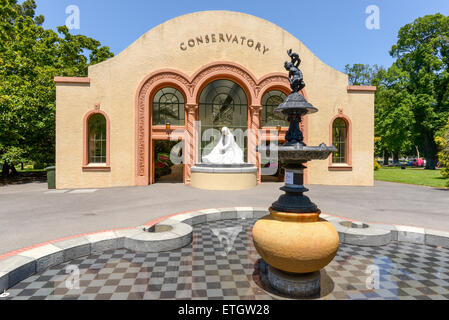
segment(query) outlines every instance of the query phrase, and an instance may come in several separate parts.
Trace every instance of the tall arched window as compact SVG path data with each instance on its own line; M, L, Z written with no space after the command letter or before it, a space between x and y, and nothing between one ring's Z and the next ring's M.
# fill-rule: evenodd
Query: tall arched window
M96 113L89 118L88 123L88 163L97 164L102 163L107 164L107 127L106 119L104 115L100 113Z
M248 102L247 97L244 91L238 84L228 80L215 80L202 90L199 100L199 120L201 121L200 150L202 155L208 155L218 141L223 127L228 127L233 133L237 143L244 150L245 162L247 159L247 138L244 134L248 128Z
M289 125L288 121L285 120L283 116L274 113L274 111L280 104L284 102L287 96L283 92L276 90L272 90L265 94L262 99L262 104L263 108L262 115L262 127L276 127L279 125L283 127L288 127Z
M332 128L332 141L333 145L337 148L337 152L334 152L332 158L332 162L338 164L343 164L348 162L348 125L346 121L342 118L338 118L334 120Z
M158 91L154 97L153 102L153 125L165 125L168 123L175 126L185 126L185 102L184 97L180 91L174 88L170 87L166 87Z

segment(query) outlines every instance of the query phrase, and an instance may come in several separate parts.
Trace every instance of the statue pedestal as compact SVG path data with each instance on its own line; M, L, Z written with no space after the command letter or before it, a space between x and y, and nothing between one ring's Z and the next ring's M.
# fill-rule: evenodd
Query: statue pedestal
M227 165L215 164L199 164L191 168L191 186L195 188L206 190L244 190L253 188L257 186L257 173L258 169L254 165L248 164Z

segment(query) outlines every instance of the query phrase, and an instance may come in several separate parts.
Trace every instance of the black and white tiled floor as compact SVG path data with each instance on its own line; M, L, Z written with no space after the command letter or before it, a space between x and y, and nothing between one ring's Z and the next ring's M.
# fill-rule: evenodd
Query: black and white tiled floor
M2 299L139 299L285 299L267 287L260 258L253 246L251 235L251 229L256 220L227 220L194 226L194 240L192 245L175 251L160 253L135 253L122 249L78 259L49 269L40 274L30 277L9 290L9 297ZM395 242L383 247L361 247L342 244L336 258L322 273L322 287L320 299L449 299L449 249Z

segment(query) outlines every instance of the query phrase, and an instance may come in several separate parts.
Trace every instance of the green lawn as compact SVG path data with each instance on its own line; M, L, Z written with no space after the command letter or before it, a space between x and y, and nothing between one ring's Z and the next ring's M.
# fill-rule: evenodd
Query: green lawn
M17 169L16 167L17 171L17 172L21 173L22 172L29 172L33 173L38 172L44 172L47 170L43 169L34 169L26 168L23 170Z
M399 167L383 167L378 170L374 172L374 176L375 180L394 182L401 183L418 185L422 185L441 188L446 186L448 179L444 179L441 175L439 170L426 170L419 168L413 168L407 167L404 171Z

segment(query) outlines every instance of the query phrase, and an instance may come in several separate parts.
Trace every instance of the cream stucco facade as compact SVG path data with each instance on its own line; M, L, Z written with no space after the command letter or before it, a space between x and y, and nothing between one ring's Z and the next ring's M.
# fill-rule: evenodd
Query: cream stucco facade
M331 129L332 120L342 116L348 124L348 160L346 164L334 165L329 161L313 161L308 164L306 183L312 184L373 186L374 120L374 87L348 87L348 76L326 65L297 39L281 28L267 21L247 14L224 11L206 11L185 15L166 22L149 31L121 53L105 62L90 67L88 78L55 78L57 90L56 129L56 184L58 189L73 188L98 188L122 186L147 185L153 182L152 148L154 140L174 138L167 134L165 128L151 125L151 99L155 92L165 86L175 86L185 95L186 111L186 126L181 128L185 134L178 139L195 138L192 123L198 118L198 98L203 88L214 79L229 79L239 84L248 96L248 127L255 130L260 128L261 101L263 94L272 89L287 91L289 87L283 63L287 60L286 50L291 48L300 54L306 87L304 94L309 101L319 109L318 113L308 116L304 124L307 145L332 144ZM96 165L87 164L86 151L86 120L90 115L101 112L108 120L107 149L107 163ZM191 142L186 156L185 173L185 183L190 184L190 167L196 160L195 143ZM248 162L258 165L257 155L252 150L258 137L250 138Z

